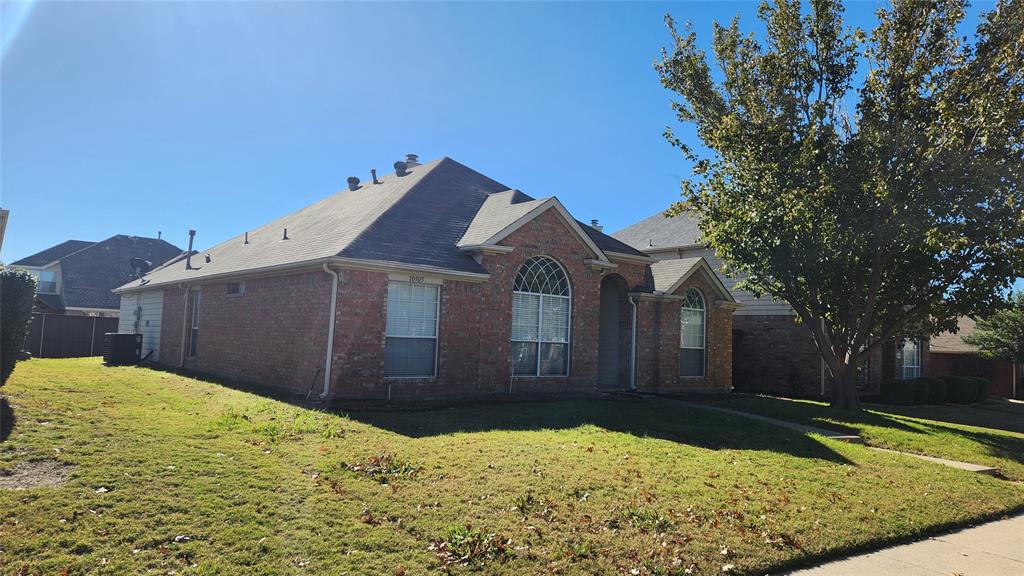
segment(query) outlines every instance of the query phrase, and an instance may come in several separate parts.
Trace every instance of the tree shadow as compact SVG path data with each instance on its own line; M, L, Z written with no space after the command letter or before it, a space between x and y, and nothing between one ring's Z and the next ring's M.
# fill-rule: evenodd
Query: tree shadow
M854 464L817 439L796 432L757 422L739 415L732 415L692 408L670 399L655 398L636 401L613 398L546 401L532 401L439 408L425 411L360 411L347 413L351 419L410 438L421 438L458 433L471 433L501 431L526 431L567 430L589 425L642 438L653 438L705 449L753 450L786 454L801 458L810 458L845 464Z
M14 412L7 399L8 398L0 398L0 442L6 441L9 437L13 430L16 420Z

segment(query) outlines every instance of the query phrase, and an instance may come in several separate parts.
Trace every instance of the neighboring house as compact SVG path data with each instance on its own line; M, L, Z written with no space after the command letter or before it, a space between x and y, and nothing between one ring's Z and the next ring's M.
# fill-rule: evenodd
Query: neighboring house
M830 379L809 330L798 321L795 313L787 303L773 300L770 296L756 297L735 287L739 279L723 274L721 261L700 237L697 218L693 213L685 212L670 219L659 213L611 235L660 262L703 258L716 272L735 300L743 305L733 316L733 383L737 390L765 392L799 396L826 396L830 390ZM862 368L860 386L865 394L876 394L880 380L917 377L922 374L927 363L927 350L921 341L912 339L885 342L878 353L872 356Z
M144 336L144 353L153 353L163 364L325 399L423 398L590 391L596 388L658 392L728 392L731 388L731 321L735 301L702 258L658 264L640 252L574 219L556 198L536 199L503 185L447 157L420 165L412 154L406 162L395 162L396 172L364 184L350 177L348 189L181 261L170 263L118 289L125 302L135 297L160 326L159 335Z
M975 346L965 343L961 338L976 331L975 320L966 316L958 319L958 329L956 333L948 332L937 335L930 340L930 360L929 375L939 376L943 375L980 376L990 379L992 383L991 395L1012 398L1024 398L1024 387L1020 384L1024 378L1024 364L1017 365L1007 360L989 359L982 357Z
M99 242L69 240L12 263L13 266L22 267L36 277L38 283L35 311L41 313L111 317L119 316L120 297L111 291L136 276L130 264L131 258L140 258L156 266L182 253L180 249L161 239L116 235Z

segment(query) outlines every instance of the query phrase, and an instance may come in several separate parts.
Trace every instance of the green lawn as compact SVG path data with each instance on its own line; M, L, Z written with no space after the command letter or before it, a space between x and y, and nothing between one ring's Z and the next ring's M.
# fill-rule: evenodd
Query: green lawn
M10 439L0 447L0 469L11 470L27 461L55 460L75 466L66 484L20 491L0 490L0 574L73 574L416 574L441 572L500 574L722 574L724 565L737 573L761 573L1024 508L1024 486L857 446L799 435L744 419L685 407L671 400L619 401L587 400L488 405L419 412L333 415L300 408L206 382L139 368L104 368L97 359L27 361L20 364L3 392L9 396L19 420Z
M984 410L963 406L926 407L875 407L860 413L836 410L820 402L776 398L761 396L738 396L715 404L724 407L860 435L869 445L997 467L1007 478L1024 482L1024 434L988 428L925 419L908 415L935 413L937 417L954 419L956 410L962 411L975 422L982 423ZM997 425L1008 416L1004 412L989 412Z

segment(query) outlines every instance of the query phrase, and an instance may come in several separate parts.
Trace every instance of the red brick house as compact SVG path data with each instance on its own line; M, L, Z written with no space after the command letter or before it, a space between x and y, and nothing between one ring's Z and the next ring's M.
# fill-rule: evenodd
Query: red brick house
M697 215L686 213L667 219L663 213L658 213L611 235L661 263L701 258L708 263L738 303L742 304L733 317L733 385L738 390L805 397L824 397L830 393L831 380L808 329L797 321L796 314L787 303L773 300L770 296L755 297L747 292L736 288L738 280L722 273L722 262L700 237ZM927 340L897 339L886 342L861 368L859 385L864 395L877 394L879 381L889 379L913 378L927 373L928 357Z
M958 329L957 333L945 332L930 339L930 364L928 374L936 376L949 375L985 377L992 381L992 387L989 391L990 395L1011 398L1024 398L1024 365L1011 362L1007 360L983 358L976 347L964 342L962 338L976 331L975 319L965 316L958 319Z
M144 333L144 353L167 365L328 399L409 399L591 391L596 388L666 393L730 391L733 297L702 257L662 263L574 218L556 198L533 199L447 158L420 165L411 155L408 162L396 162L396 172L364 184L350 177L349 188L287 216L184 259L174 261L117 290L125 300L135 297L139 304L135 330Z

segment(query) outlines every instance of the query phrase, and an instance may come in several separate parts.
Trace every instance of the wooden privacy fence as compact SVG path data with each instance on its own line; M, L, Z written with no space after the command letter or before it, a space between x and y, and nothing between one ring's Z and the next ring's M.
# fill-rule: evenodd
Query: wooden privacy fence
M58 314L44 314L38 313L33 316L25 348L32 356L42 358L56 358L81 357L102 355L104 342L104 334L108 332L116 332L118 327L118 318L77 316Z

